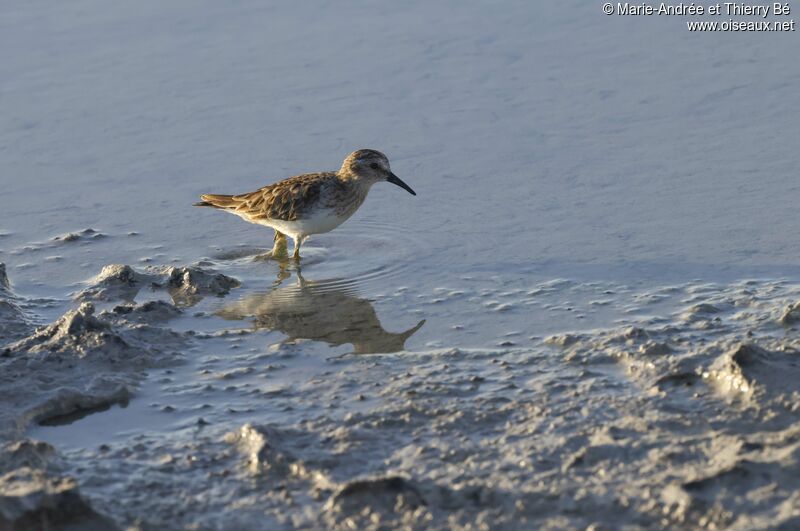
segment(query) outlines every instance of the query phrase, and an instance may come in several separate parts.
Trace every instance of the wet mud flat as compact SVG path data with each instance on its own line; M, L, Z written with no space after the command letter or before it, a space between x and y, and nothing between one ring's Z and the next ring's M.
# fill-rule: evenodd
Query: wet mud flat
M423 319L387 331L375 306L345 284L308 282L296 271L283 271L292 283L257 290L218 263L202 262L188 266L107 265L71 293L62 316L49 323L36 323L37 301L15 291L2 268L0 382L2 437L0 455L0 529L33 529L55 524L72 529L391 528L475 529L552 528L796 528L800 523L800 335L800 284L783 281L755 280L718 284L691 282L648 288L560 279L525 286L517 282L481 283L465 278L435 289L405 289L392 294L394 303L423 310L415 316L452 324L435 332L442 340L413 343L429 324ZM607 327L575 326L557 333L537 334L538 326L519 326L537 312L592 314L612 309L619 315ZM470 316L497 315L520 328L487 346L455 346ZM331 307L341 310L332 327Z

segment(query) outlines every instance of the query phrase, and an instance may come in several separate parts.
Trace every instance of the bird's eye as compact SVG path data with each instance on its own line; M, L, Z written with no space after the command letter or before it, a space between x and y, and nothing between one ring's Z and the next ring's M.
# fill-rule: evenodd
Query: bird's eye
M376 170L379 169L379 165L376 163L371 163L369 167Z

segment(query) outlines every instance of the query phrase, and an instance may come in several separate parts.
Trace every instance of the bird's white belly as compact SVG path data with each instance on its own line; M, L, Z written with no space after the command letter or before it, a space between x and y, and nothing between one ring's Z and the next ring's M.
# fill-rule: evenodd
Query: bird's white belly
M329 232L349 218L349 215L343 216L337 215L335 209L323 209L312 213L312 215L306 218L293 221L273 220L267 220L262 223L271 227L283 233L293 237L297 235L304 235L304 236Z

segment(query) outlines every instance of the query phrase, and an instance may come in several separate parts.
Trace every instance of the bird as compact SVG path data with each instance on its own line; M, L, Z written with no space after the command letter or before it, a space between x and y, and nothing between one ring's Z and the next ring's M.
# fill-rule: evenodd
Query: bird
M293 258L299 262L301 245L309 235L330 232L351 217L363 203L372 185L384 181L394 184L416 196L416 192L391 171L388 157L375 149L360 149L348 154L338 171L310 173L293 176L250 192L236 195L204 194L194 206L211 207L232 213L251 223L267 226L275 230L274 241L271 256L275 258L287 257L287 236L293 239Z

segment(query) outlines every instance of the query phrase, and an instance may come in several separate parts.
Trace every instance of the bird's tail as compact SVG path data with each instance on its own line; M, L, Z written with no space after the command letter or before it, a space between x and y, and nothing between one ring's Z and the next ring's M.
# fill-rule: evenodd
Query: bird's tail
M232 195L210 194L205 194L201 196L202 201L194 204L193 206L208 207L220 208L222 209L233 208L238 205L238 201Z

